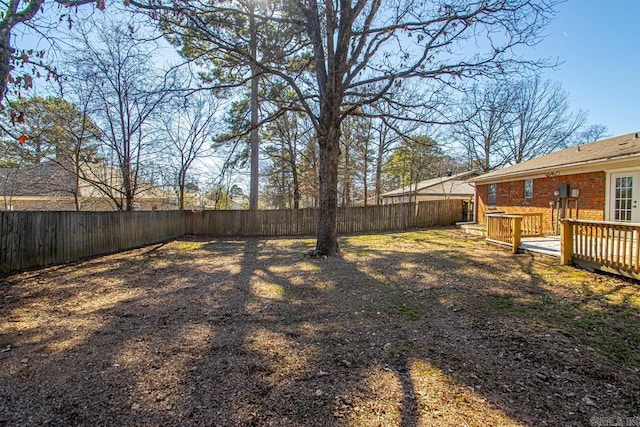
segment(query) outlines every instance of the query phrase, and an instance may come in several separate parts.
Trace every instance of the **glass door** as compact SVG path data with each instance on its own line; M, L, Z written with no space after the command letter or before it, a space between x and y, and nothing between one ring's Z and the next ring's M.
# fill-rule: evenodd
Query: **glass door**
M640 173L636 172L631 172L627 173L616 173L611 175L611 202L610 219L613 221L628 222L640 222L640 210L638 206Z

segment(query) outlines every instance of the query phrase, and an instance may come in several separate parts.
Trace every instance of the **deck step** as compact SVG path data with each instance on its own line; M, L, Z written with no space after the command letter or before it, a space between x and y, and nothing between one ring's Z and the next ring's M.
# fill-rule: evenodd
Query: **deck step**
M486 236L486 227L477 223L473 222L459 222L455 224L459 228L465 231L465 233L482 236Z

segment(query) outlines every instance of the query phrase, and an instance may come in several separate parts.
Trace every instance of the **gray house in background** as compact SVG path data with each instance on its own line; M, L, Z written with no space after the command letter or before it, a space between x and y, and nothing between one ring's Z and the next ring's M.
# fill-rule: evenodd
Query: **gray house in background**
M404 203L413 201L418 202L432 200L439 200L458 199L466 201L473 202L475 195L475 187L465 181L480 174L476 171L468 171L448 176L434 178L387 192L381 195L381 204L389 204Z

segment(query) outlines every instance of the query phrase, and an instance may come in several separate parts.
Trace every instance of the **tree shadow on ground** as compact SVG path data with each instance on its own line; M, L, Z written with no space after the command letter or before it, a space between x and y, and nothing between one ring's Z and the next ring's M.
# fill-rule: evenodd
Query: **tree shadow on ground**
M593 280L593 275L559 267L543 272L528 256L507 254L450 230L342 238L343 258L308 260L301 255L314 244L306 240L188 240L175 242L153 250L140 250L94 260L47 274L11 276L0 284L3 295L0 347L11 350L0 354L5 371L0 377L0 420L8 424L235 425L499 425L514 424L585 425L592 416L611 415L632 416L638 413L638 326L637 293L616 279Z

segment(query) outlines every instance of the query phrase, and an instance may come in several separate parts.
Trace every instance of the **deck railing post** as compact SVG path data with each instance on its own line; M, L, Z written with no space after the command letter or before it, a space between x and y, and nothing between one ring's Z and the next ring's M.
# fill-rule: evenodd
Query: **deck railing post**
M512 217L512 252L517 255L518 249L521 243L521 236L522 234L521 229L522 221L522 217Z
M570 220L564 219L561 223L561 254L560 261L561 265L568 265L572 263L573 240L572 231L572 225Z
M492 239L494 238L493 228L494 226L493 218L489 215L486 216L487 237L487 238Z

